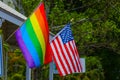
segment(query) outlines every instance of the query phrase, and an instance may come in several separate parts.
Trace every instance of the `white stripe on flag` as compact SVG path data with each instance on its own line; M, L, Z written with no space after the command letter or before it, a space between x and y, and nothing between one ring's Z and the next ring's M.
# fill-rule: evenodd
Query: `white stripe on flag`
M62 49L64 53L62 53L66 56L65 57L67 60L69 64L68 64L72 69L72 64L67 52L64 46L60 37L58 37L60 41L60 45L62 46Z
M80 71L81 72L82 71L82 67L79 59L80 59L78 54L77 49L75 45L75 42L73 40L73 45L75 52L76 50L75 54L76 52L76 57L78 64Z
M78 71L79 73L80 71L79 65L80 67L76 54L75 49L73 45L73 40L70 44L74 52L74 54L76 62L77 66L76 64Z
M69 46L71 46L73 48L71 49L70 47L69 49L69 50L71 54L74 65L77 72L78 72L77 62L76 61L74 56L76 54L71 51L72 50L74 51L73 47L72 46L72 45L70 45L71 44L72 44L72 42L71 40L70 42Z
M62 62L60 63L63 63L66 69L68 74L70 74L70 72L67 65L66 64L65 60L62 54L61 55L62 51L61 53L59 45L58 43L56 39L54 40L59 53L57 54L59 54L61 59L62 59Z
M53 57L57 60L56 61L59 65L61 71L63 75L66 75L60 62L57 55L56 50L54 47L53 43L50 44L53 51L53 53L55 57Z
M72 64L72 61L74 64L75 60L74 57L71 51L68 43L66 43L66 45L68 49L70 55L72 59L71 62L72 66L71 66L73 74L75 71L73 70L74 68L72 67L76 65Z

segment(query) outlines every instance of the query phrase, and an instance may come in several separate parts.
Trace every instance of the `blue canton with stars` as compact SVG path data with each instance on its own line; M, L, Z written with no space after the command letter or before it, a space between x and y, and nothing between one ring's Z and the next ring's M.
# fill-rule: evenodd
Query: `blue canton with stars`
M70 25L68 25L70 24L66 25L60 34L59 34L63 42L63 44L64 44L74 39L72 33L71 28L70 30Z

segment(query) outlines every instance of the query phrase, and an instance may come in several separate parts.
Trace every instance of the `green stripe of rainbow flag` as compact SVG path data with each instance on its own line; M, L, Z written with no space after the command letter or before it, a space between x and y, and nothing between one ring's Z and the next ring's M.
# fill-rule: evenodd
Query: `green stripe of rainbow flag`
M34 12L25 22L15 33L16 38L20 48L27 63L30 68L36 67L40 67L39 66L44 64L44 61L46 50L47 45L49 41L49 32L48 25L46 17L44 8L44 4L42 2L39 6Z

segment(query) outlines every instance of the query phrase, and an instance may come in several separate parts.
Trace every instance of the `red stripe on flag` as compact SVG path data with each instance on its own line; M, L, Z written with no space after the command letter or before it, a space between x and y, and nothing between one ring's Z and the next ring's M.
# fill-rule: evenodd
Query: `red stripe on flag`
M70 49L73 59L74 65L76 68L75 70L77 70L74 72L78 72L78 68L76 59L75 54L73 50L72 45L70 45L70 43L73 41L70 41L69 44Z
M60 51L56 54L59 54L61 59L62 59L61 63L63 63L63 66L64 64L66 71L67 69L67 74L70 74L69 68L68 67L62 54L58 43L56 38L55 40L54 40L57 47L57 50Z
M60 37L59 36L60 43L62 47L62 49L64 53L65 57L67 60L69 64L69 65L66 66L69 66L70 65L70 67L74 68L71 66L73 66L71 62L73 60L69 58L71 57L69 53L68 55L68 51L67 53L65 46L62 41Z
M65 73L66 75L68 73L64 64L62 59L60 58L62 58L60 54L57 53L59 53L57 45L55 42L56 41L53 41L53 45L56 51L57 52L53 54L55 55L56 53L57 57L54 58L58 58L59 62L60 60L61 66L62 66Z
M80 71L81 73L82 70L82 68L79 58L80 60L79 55L77 49L75 45L75 42L73 40L73 44L76 56L78 64Z
M79 63L78 59L77 58L79 57L77 57L75 49L73 45L74 45L73 42L73 40L70 44L72 48L74 55L76 63L76 64L78 71L79 72L80 72Z
M77 61L75 57L75 55L73 55L73 56L75 60L74 61L74 65L73 66L75 70L75 72L78 72L78 66ZM71 40L70 43L68 43L70 47L72 53L75 54L74 50L71 44L72 42Z
M53 43L51 43L51 47L52 49L54 62L56 63L56 66L61 76L64 75L65 75L65 73L63 69L63 66L62 66L60 61L59 60L57 55L55 54L57 54L55 49Z
M77 62L78 66L79 72L81 71L80 64L80 60L79 59L81 58L79 58L77 50L74 44L74 40L73 43L73 45L74 49Z
M58 70L60 73L61 77L62 75L61 74L66 74L62 71L64 70L60 70L63 69L58 65L60 65L58 61L57 63L57 59L55 57L57 56L53 55L54 59L54 61L56 64L56 66Z
M66 49L66 51L70 59L71 64L70 62L71 66L72 65L70 69L72 74L73 73L75 72L73 68L73 65L72 56L71 56L66 44L64 44L64 45Z
M67 65L70 73L71 73L70 69L70 65L69 64L66 56L63 50L64 46L62 48L61 39L57 37L56 40L57 40L59 45L59 49L60 49L64 59L66 64L64 65ZM67 74L69 74L68 72ZM69 57L68 56L68 58L69 58Z

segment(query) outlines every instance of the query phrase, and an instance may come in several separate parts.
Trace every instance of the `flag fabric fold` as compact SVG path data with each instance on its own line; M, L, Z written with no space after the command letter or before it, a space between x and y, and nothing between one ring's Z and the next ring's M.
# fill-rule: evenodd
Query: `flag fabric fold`
M47 52L46 53L47 47L47 46L49 43L49 32L48 25L46 17L46 14L44 9L44 5L45 4L41 3L28 19L24 22L22 26L18 29L17 30L15 33L16 39L20 48L27 63L30 68L37 67L38 67L44 64L45 60L45 55Z
M52 50L53 58L53 59L55 63L59 73L61 76L65 76L65 75L73 73L77 73L82 72L82 67L80 61L79 55L76 47L74 39L72 35L72 32L70 28L70 24L67 24L54 38L51 42L50 45Z

